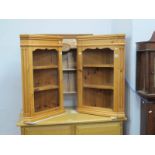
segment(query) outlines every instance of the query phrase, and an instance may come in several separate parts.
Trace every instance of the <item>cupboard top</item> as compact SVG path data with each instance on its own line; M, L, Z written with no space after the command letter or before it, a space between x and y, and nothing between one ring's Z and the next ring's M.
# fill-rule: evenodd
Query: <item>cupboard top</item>
M125 34L119 34L115 35L101 35L85 36L81 36L77 37L77 43L79 47L87 47L91 46L92 48L92 46L97 47L95 46L101 47L106 46L104 47L119 46L124 46L125 44Z
M155 32L153 32L152 37L149 39L151 40L139 42L136 43L136 50L139 51L150 51L155 50Z
M77 39L78 43L78 46L87 46L95 44L99 46L100 45L108 45L112 46L117 45L121 45L119 46L125 45L125 34L119 34L111 35L113 34L107 35L101 35L83 34L29 34L21 34L20 37L21 47L26 47L24 46L31 47L42 47L58 47L62 46L62 43L63 39Z
M39 40L48 39L49 40L58 39L62 39L62 36L54 35L38 34L30 34L32 35L26 34L21 34L20 37L21 40L32 40L30 39L34 40L32 39Z
M21 47L58 47L62 46L62 36L46 35L28 35L24 34L26 35L20 35L20 43Z
M93 39L125 39L125 34L110 34L106 35L91 35L87 36L89 35L85 36L80 36L76 37L80 40L84 40Z

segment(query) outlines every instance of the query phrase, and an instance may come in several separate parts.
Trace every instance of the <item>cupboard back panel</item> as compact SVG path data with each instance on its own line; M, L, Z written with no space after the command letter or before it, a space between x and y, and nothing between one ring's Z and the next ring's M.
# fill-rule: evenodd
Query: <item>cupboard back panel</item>
M53 65L57 65L58 63L58 52L55 50L50 50L44 49L46 50L38 49L34 51L33 54L33 65L36 66L40 66Z
M114 62L114 53L111 49L107 49L107 48L105 49L87 49L84 51L83 52L83 63L84 65L89 64L94 64L98 65L99 63L99 65L108 64L113 64Z
M83 104L87 106L100 107L104 108L108 108L112 109L113 107L113 91L111 90L104 90L96 89L84 88L83 91Z
M36 87L48 85L58 85L58 73L57 69L48 69L44 70L34 70L34 87Z
M76 91L77 87L76 89L76 72L72 71L73 72L64 72L63 76L64 84L64 92L69 92Z
M58 90L47 90L45 91L35 92L34 95L34 102L35 112L43 111L46 110L54 108L59 106L58 95Z
M77 50L75 49L71 49L68 51L63 52L63 57L62 55L63 63L63 68L76 68L76 54Z
M108 85L112 86L113 84L113 68L84 68L83 71L83 80L84 84L88 84L103 85Z

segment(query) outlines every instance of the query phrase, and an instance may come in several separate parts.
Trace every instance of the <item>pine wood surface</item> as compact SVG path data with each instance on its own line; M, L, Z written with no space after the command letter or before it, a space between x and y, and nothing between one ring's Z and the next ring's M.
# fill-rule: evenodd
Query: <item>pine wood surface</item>
M85 36L79 35L70 35L50 35L46 34L44 35L21 35L22 63L23 87L23 107L24 111L23 113L25 121L32 121L48 117L52 115L61 114L64 110L64 96L62 95L69 93L77 96L78 103L77 108L79 112L97 115L125 118L124 106L125 102L124 96L125 86L125 48L125 35L121 34L117 35L91 35ZM67 50L63 51L63 38L77 39L77 48L70 48ZM71 40L71 44L75 44ZM76 92L78 93L71 93Z
M108 117L98 116L87 114L77 112L76 109L68 108L67 108L64 113L54 116L48 117L50 118L43 119L39 121L34 122L34 126L38 126L51 125L70 124L81 123L89 123L93 122L91 123L107 122L124 121L126 120L126 118L120 119L113 117ZM32 126L29 124L24 123L22 116L21 116L19 121L18 121L17 125L21 127L24 126Z

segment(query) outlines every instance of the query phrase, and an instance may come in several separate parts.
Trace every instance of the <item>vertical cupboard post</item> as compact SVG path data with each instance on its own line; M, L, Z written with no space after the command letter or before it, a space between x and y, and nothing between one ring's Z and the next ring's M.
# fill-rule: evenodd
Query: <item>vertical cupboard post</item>
M63 96L63 77L62 62L62 47L59 47L58 52L58 66L59 76L58 74L59 80L59 98L60 108L63 109L64 109L64 105L63 101L64 103Z

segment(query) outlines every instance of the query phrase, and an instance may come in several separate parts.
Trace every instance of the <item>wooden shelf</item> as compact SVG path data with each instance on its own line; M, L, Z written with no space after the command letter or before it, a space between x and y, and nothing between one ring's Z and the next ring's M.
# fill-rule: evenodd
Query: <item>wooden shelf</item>
M35 92L44 91L45 90L58 89L58 86L56 85L50 86L52 85L45 85L47 86L35 87L34 90Z
M33 69L36 70L43 69L47 69L58 68L58 66L56 65L47 65L45 66L34 66Z
M155 94L148 94L145 92L140 90L136 91L138 92L138 94L145 98L150 98L155 99Z
M113 86L103 85L85 85L87 84L83 85L84 88L88 88L101 89L108 89L113 90Z
M103 68L101 67L105 68L103 67L108 68L113 68L115 66L112 64L98 64L100 65L96 64L85 64L87 65L83 65L83 67L88 67L86 68L91 67L89 68L94 67L100 67Z
M78 92L74 91L70 91L68 92L64 92L64 94L76 94Z
M74 68L67 68L63 69L63 71L76 71L76 69Z

